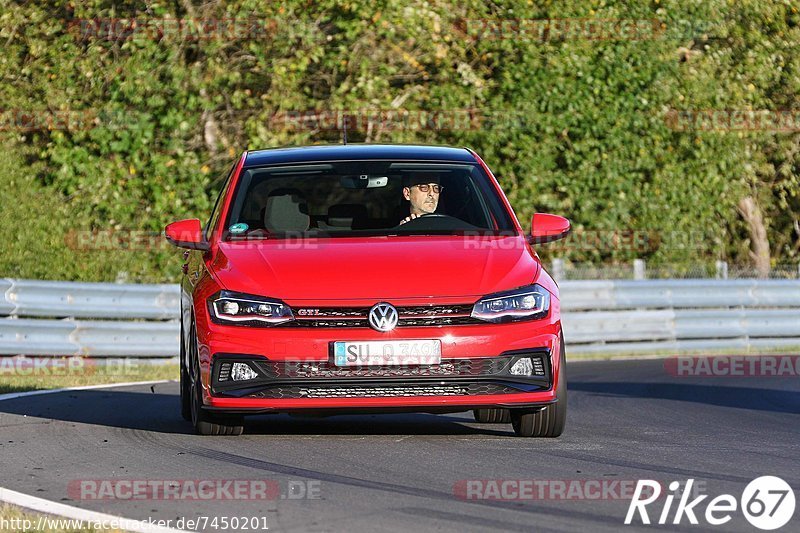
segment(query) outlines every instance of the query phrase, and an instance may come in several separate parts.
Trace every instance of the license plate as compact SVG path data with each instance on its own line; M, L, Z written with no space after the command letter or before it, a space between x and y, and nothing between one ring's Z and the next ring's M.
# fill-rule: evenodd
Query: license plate
M369 366L388 365L392 366L407 365L428 365L441 363L441 344L439 340L410 340L408 341L340 341L334 342L334 363L338 366Z

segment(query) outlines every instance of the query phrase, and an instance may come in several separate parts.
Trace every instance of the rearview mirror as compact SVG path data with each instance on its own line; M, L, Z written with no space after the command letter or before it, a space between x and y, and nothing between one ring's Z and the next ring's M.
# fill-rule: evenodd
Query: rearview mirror
M379 188L387 186L389 178L386 176L373 176L365 174L358 175L348 175L340 177L340 184L347 189L362 189Z
M200 219L188 219L171 223L165 227L165 238L172 244L178 247L195 250L208 251L210 247L203 234Z
M565 237L571 230L571 226L569 220L563 217L551 214L543 213L535 213L532 218L530 242L539 244L554 241Z

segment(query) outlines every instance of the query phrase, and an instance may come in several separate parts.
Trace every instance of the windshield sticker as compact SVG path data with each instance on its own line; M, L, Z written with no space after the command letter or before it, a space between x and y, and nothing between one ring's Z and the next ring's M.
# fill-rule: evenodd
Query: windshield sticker
M249 229L249 225L246 223L238 223L231 225L229 228L230 233L235 234L240 234L245 232Z

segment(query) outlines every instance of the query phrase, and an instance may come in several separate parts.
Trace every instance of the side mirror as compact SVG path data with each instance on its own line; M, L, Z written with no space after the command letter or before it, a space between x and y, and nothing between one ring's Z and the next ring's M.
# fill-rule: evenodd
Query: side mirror
M569 220L563 217L551 214L543 213L535 213L532 218L531 233L530 242L540 244L558 240L568 235L571 230L571 226Z
M172 223L166 226L165 231L165 238L172 244L178 247L195 250L208 251L210 247L203 234L200 219L188 219Z

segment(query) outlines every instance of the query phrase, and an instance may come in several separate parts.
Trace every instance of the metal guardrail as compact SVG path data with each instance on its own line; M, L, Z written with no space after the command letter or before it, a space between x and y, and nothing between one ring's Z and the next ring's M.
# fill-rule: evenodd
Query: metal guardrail
M800 280L714 280L698 279L694 280L588 281L565 281L560 284L564 331L569 351L575 353L648 353L670 351L725 350L751 351L800 347Z
M159 357L170 357L177 356L179 352L179 325L176 321L164 322L88 321L62 320L6 319L0 321L0 354L11 355L22 354L34 356L52 356Z
M0 301L0 314L23 317L51 317L127 319L150 319L155 320L174 319L178 318L180 297L179 286L170 284L156 285L63 282L51 281L0 279L0 290L4 295L4 299Z
M641 353L671 351L724 349L741 351L800 347L800 280L626 280L622 281L565 281L561 283L561 302L565 335L570 353ZM39 281L0 279L0 315L9 318L0 318L0 354L166 357L177 356L179 348L179 289L177 285L144 285Z
M791 307L800 309L800 280L725 280L689 279L685 280L650 280L634 281L630 280L600 281L564 281L560 282L562 309L568 311L599 310L647 308L759 307Z
M0 279L0 289L4 297L0 300L0 314L10 318L0 319L0 354L99 356L173 357L179 353L179 326L178 322L180 295L179 286L171 284L151 285L64 282L28 280Z

